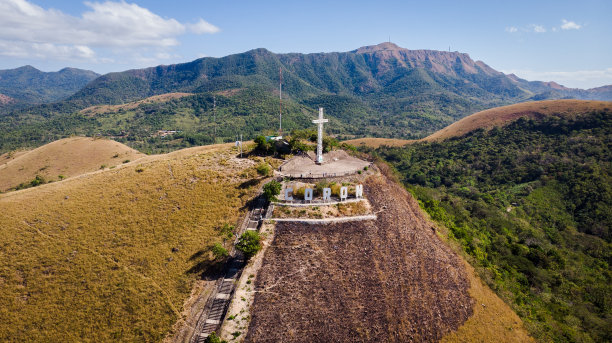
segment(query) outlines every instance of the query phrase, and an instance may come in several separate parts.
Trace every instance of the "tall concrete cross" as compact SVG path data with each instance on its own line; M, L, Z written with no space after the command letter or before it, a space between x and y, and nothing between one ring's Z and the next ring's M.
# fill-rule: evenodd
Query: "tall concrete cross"
M323 108L319 108L319 116L317 120L313 120L312 122L316 124L318 124L318 131L317 150L316 163L321 164L323 161L323 146L322 142L323 138L323 123L327 123L329 119L324 119L323 116Z

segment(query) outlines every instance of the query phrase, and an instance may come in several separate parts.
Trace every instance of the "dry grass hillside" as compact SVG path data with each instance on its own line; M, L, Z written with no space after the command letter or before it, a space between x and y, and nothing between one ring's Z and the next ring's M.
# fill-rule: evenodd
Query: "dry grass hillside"
M341 143L346 143L358 147L364 145L373 148L377 148L381 146L400 147L411 143L415 140L410 140L387 138L373 138L362 138L347 140Z
M612 109L612 102L598 101L572 100L549 100L545 101L528 102L495 108L475 113L458 121L435 133L421 140L428 141L441 140L456 136L461 136L473 130L480 128L491 128L495 126L502 126L523 117L534 118L538 118L552 115L566 117L572 117L577 116L598 110Z
M416 142L441 140L452 137L463 135L471 131L481 128L487 129L496 126L502 126L512 122L522 117L535 118L554 115L558 116L571 117L584 114L598 110L612 110L612 102L600 101L572 100L548 100L544 101L527 102L495 108L475 113L456 122L420 140L408 140L388 138L362 138L343 141L345 143L355 146L366 146L372 148L377 148L381 146L399 147Z
M165 102L187 96L192 95L192 93L185 93L175 92L152 96L144 99L120 105L103 105L91 106L84 109L79 112L82 114L92 116L99 114L110 113L115 113L121 110L128 110L136 108L142 104L147 104Z
M132 161L145 155L125 145L111 140L82 137L75 137L58 140L27 152L18 152L0 156L0 192L6 191L17 186L22 183L27 183L39 175L43 177L48 181L61 179L101 169L108 168Z
M200 273L210 266L210 248L213 243L222 241L219 227L226 223L235 224L243 212L244 206L255 192L258 183L249 182L256 174L254 160L238 159L231 144L187 149L166 155L148 156L119 168L90 173L62 181L0 195L0 337L1 342L108 342L112 341L149 342L162 340L182 317L182 307Z

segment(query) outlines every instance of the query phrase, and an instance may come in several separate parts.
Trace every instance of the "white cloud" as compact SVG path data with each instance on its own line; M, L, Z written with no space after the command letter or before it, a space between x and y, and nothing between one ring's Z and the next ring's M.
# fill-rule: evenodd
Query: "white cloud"
M516 27L512 26L508 27L506 27L505 30L506 32L513 33L517 32L519 30Z
M582 26L572 21L569 21L565 19L562 19L562 22L561 29L566 30L573 30L571 29L579 30Z
M545 27L540 25L535 25L535 23L532 27L533 31L537 33L544 33L546 32L546 28Z
M35 43L19 42L0 40L0 55L22 59L29 58L44 59L52 57L58 60L68 61L73 60L87 60L96 61L96 54L91 48L81 45L62 45L46 43Z
M196 34L215 33L219 32L220 30L219 28L207 22L202 19L200 19L197 23L193 24L190 24L189 27L190 31Z
M514 70L502 71L507 74L512 73L522 78L533 81L554 81L570 88L592 88L612 84L612 68L604 68L606 69L594 70L562 71L545 71L523 70Z
M201 19L195 24L184 24L174 19L164 18L143 7L123 1L84 2L89 9L79 17L69 15L55 9L45 9L26 0L0 0L0 55L35 57L45 54L45 58L79 58L87 60L95 60L96 50L111 50L125 54L146 48L151 48L153 56L179 44L178 37L188 31L197 34L214 33L220 31L217 27Z

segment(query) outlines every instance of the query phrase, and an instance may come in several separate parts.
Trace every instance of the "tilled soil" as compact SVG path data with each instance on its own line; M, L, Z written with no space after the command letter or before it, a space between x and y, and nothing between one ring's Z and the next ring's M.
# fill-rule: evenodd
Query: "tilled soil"
M246 338L246 342L408 342L435 341L450 331L457 329L472 313L472 301L468 294L469 285L463 265L457 256L435 236L430 224L422 215L415 200L402 188L383 176L372 176L365 182L365 192L378 216L378 220L324 225L277 223L275 239L267 252L255 283L256 293L252 310L252 318Z

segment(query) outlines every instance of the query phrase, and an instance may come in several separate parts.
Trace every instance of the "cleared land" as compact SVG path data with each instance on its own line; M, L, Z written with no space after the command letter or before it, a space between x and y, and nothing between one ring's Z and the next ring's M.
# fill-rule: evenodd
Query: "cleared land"
M159 156L149 156L120 168L92 173L62 181L0 195L0 337L0 341L26 342L31 341L61 342L160 341L179 326L189 310L182 308L200 274L211 266L212 255L209 249L214 243L223 241L219 227L226 223L236 224L246 203L256 191L259 183L251 181L256 174L254 161L235 158L236 152L227 145L194 148Z
M24 152L20 151L13 154L3 154L0 160L0 192L6 191L23 183L31 182L38 174L48 181L60 179L115 166L140 158L145 155L118 142L106 139L96 139L85 137L74 137L59 140L45 145L30 151Z
M303 225L292 223L277 223L275 238L265 255L262 267L255 282L256 293L252 310L252 318L246 338L248 342L386 342L433 341L454 330L464 323L473 312L473 302L468 293L469 283L462 260L437 238L415 201L399 186L383 176L372 176L365 182L365 192L378 216L377 221L371 221L324 225Z
M186 96L193 95L192 93L167 93L165 94L155 95L141 100L130 102L126 104L120 105L102 105L92 106L82 109L79 113L87 115L92 116L99 114L110 113L116 113L122 110L132 110L139 106L143 104L151 104L159 102L167 102L171 100L178 99Z

